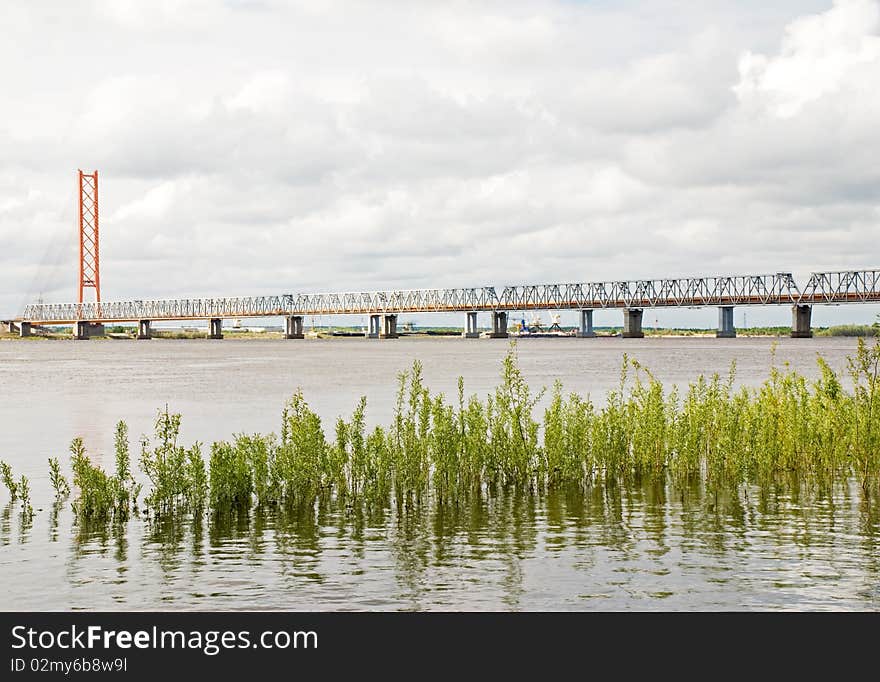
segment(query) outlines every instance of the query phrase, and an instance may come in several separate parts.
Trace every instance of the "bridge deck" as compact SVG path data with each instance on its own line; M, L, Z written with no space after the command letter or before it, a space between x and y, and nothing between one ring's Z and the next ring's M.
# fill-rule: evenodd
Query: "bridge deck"
M112 323L145 320L179 321L218 318L238 318L307 315L384 314L446 312L651 308L760 305L792 305L880 303L880 273L880 269L813 273L801 290L790 273L513 286L504 286L499 295L494 287L407 290L219 298L113 301L97 303L31 304L17 320L37 324L69 324L79 321Z

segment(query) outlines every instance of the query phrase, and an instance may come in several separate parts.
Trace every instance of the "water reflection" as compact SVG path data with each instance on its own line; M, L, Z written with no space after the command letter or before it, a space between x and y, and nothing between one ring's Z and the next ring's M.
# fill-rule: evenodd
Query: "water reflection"
M9 503L0 510L0 545L18 547L15 561L9 549L0 554L0 570L21 588L3 597L2 607L55 608L519 609L642 608L880 608L880 498L866 495L855 482L807 483L793 478L762 486L729 486L697 480L647 479L555 490L503 488L485 489L456 501L430 499L399 505L391 500L360 502L321 497L311 504L243 509L220 514L136 516L123 523L76 522L67 504L57 502L33 521ZM46 532L31 536L33 523L46 523Z
M26 509L21 503L13 499L5 504L0 514L0 546L11 544L15 534L17 544L23 544L28 542L33 524L34 518L34 513ZM14 525L17 535L13 530ZM18 513L14 512L18 509Z
M275 512L274 522L275 540L275 549L280 561L280 572L285 585L296 588L302 581L320 582L322 578L319 568L322 548L322 540L316 505L281 505Z
M0 544L4 545L9 545L12 531L11 522L13 503L9 501L3 508L0 514Z
M64 501L56 497L52 502L49 513L49 536L49 542L59 542L59 519L64 503Z

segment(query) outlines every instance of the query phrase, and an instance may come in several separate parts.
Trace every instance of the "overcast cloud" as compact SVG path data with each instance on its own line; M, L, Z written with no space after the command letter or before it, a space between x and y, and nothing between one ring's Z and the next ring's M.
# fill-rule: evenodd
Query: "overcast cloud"
M0 316L13 314L40 294L47 300L75 299L75 168L101 173L102 285L105 299L569 281L687 275L880 267L880 3L874 0L730 2L321 2L140 0L67 3L38 0L4 5L0 61ZM870 318L866 309L838 307L814 316L818 322ZM711 315L665 312L661 321L711 323ZM777 309L764 318L783 323L788 312Z

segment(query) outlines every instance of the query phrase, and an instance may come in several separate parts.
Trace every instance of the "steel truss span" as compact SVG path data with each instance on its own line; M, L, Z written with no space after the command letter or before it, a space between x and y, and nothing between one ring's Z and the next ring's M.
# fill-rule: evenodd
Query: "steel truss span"
M804 304L817 303L876 303L880 297L880 269L871 270L821 272L813 273L804 288L800 301Z
M128 322L142 320L180 320L308 315L387 314L435 312L508 311L616 308L694 307L738 305L798 305L852 303L880 303L880 273L879 269L812 273L805 287L801 290L790 273L532 285L503 287L499 296L494 287L406 290L218 298L114 301L86 303L32 304L27 306L19 320L39 324L61 324L79 321L104 322Z
M302 294L290 296L289 314L314 315L345 314L369 314L423 312L487 311L498 309L498 300L494 287L473 288L399 290L393 291L332 293L326 294Z
M184 320L241 317L276 316L287 314L283 296L264 296L256 297L144 300L91 302L87 303L35 304L26 306L22 317L23 321L50 323L68 323L76 321L117 322L147 320Z
M500 298L500 307L511 310L542 309L648 308L723 305L741 305L796 304L799 299L799 291L791 273L779 273L770 275L722 276L564 284L555 284L505 287Z

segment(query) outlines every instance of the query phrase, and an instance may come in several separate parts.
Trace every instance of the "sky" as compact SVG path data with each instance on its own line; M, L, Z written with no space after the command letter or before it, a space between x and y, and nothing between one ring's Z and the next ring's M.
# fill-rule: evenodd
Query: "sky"
M100 171L102 297L112 299L471 286L791 271L803 282L811 271L880 267L880 1L869 0L747 2L730 0L423 2L281 2L274 0L100 0L72 3L37 0L4 5L0 69L0 317L16 315L28 301L74 301L77 295L76 168ZM718 314L712 309L646 312L646 323L712 326ZM817 307L813 323L871 322L877 307ZM748 324L788 323L788 309L749 309ZM618 311L596 313L596 324L620 324Z

